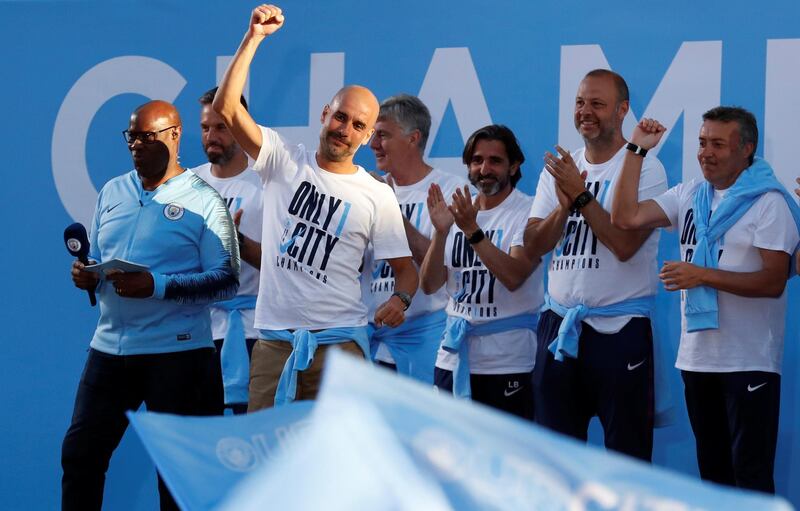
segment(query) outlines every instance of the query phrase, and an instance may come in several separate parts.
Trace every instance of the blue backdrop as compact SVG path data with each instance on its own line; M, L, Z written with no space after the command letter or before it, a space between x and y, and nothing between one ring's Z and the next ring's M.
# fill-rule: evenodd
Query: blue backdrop
M577 82L587 69L608 66L624 75L632 91L628 131L642 115L658 117L671 131L658 151L672 184L699 172L694 157L701 112L720 103L741 105L756 113L763 137L759 149L788 185L800 171L793 166L794 120L800 117L800 52L799 3L789 0L768 3L678 0L659 3L556 1L495 3L464 1L419 2L285 1L286 27L262 46L252 69L248 93L254 117L293 138L314 144L321 107L343 83L364 83L381 99L401 91L419 95L430 106L434 121L428 156L436 165L462 173L458 158L466 134L491 121L507 124L517 133L527 157L521 189L534 192L543 153L557 143L571 149L581 145L570 120ZM152 97L174 101L185 118L181 163L189 167L204 162L199 140L197 97L217 82L245 29L252 4L239 1L130 2L0 2L0 43L4 78L0 84L5 111L2 141L5 186L1 190L6 223L3 262L8 291L3 313L5 366L0 375L3 391L2 448L6 457L0 476L1 506L10 509L54 509L60 500L60 442L68 424L75 390L97 314L69 281L70 258L61 243L63 227L74 221L88 222L96 191L105 181L132 168L121 134L131 110ZM776 470L777 491L800 506L800 463L798 354L797 282L791 282L786 340L781 417ZM154 475L139 442L129 433L113 459L106 492L107 509L151 509L155 504ZM693 441L682 403L677 425L656 432L655 462L688 473L696 473ZM678 320L677 296L664 293L659 297L660 322L677 344ZM677 258L677 243L672 233L662 237L662 258ZM375 161L365 148L356 159L368 168Z

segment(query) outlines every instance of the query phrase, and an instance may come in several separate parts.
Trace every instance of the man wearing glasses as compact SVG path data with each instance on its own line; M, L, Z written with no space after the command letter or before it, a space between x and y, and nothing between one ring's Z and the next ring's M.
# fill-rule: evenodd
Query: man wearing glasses
M112 454L127 427L126 410L136 410L144 401L148 410L187 415L209 415L222 413L222 404L219 398L220 370L214 354L207 304L234 297L238 287L239 257L234 226L224 202L214 189L177 163L182 121L172 104L153 100L134 111L124 135L136 169L109 181L100 192L91 229L89 258L101 262L122 259L147 266L147 271L108 274L103 280L76 260L71 268L74 284L81 289L96 289L100 305L100 316L77 392L72 420L62 446L62 509L101 510L105 474ZM159 480L162 509L178 509L163 483Z

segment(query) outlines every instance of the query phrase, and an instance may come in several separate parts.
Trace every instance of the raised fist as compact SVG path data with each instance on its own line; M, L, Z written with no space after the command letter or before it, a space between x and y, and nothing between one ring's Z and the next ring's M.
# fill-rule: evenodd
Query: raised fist
M268 4L262 4L253 10L250 21L250 30L252 34L263 37L269 36L281 28L284 23L284 17L280 8L276 6Z
M631 138L631 142L647 150L649 150L656 146L666 131L665 127L655 119L643 118L634 129Z

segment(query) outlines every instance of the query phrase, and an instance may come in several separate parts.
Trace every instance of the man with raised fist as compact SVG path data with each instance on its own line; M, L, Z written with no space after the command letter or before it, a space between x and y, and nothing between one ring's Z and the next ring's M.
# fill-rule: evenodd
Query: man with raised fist
M793 254L798 246L800 209L775 176L769 164L755 155L759 137L755 117L743 108L718 106L703 114L697 157L704 178L679 184L653 199L642 201L637 195L643 158L635 153L626 154L612 211L614 225L634 230L673 227L679 229L681 261L665 261L659 275L667 291L681 291L682 328L677 361L684 382L687 410L696 440L698 464L701 478L717 483L774 493L773 471L778 429L781 366L783 350L786 295L784 291ZM666 129L654 119L643 119L635 129L630 142L646 151L656 146Z
M359 276L366 245L372 244L376 258L386 260L395 274L395 292L374 313L375 326L399 326L417 288L417 274L411 259L398 203L390 187L373 178L352 160L359 146L367 144L374 130L379 104L370 90L356 84L342 88L321 111L319 145L313 150L289 142L275 131L257 124L240 102L249 67L260 44L283 26L285 20L281 8L264 4L253 9L247 31L219 87L213 105L241 147L256 161L253 167L264 183L262 252L260 282L254 325L261 333L252 353L248 409L252 411L301 399L313 399L317 394L325 352L332 344L361 356L368 356L367 311L361 300Z

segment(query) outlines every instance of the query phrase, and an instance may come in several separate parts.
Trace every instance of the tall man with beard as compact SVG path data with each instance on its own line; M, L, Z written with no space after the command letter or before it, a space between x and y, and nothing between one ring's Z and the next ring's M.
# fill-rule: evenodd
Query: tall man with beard
M406 234L416 266L421 265L429 245L433 230L426 204L430 184L437 183L448 197L464 184L464 180L428 165L423 158L431 123L430 112L417 97L401 94L389 98L382 102L370 146L375 154L377 167L386 173L386 181L391 184L403 214ZM384 364L395 366L398 372L412 377L429 384L433 384L434 366L446 318L445 307L448 298L443 288L430 296L418 296L406 314L406 321L401 328L384 327L372 330L370 340L375 359ZM372 257L372 250L368 250L362 280L363 298L371 313L394 292L394 277L388 264Z
M211 107L217 89L213 88L200 97L201 111L200 117L201 141L209 162L191 170L216 189L224 199L237 224L238 240L242 262L239 280L240 285L236 298L214 304L211 309L212 334L222 370L222 399L226 407L231 408L235 414L245 413L247 408L249 379L249 355L259 334L254 327L256 297L258 292L262 211L262 186L260 178L248 165L248 158L226 127L222 119ZM245 98L240 97L242 107L247 108Z
M436 387L531 420L534 402L531 386L531 372L534 366L536 349L536 317L543 300L543 270L538 267L540 259L530 260L523 247L523 236L532 199L514 187L521 177L520 167L525 159L512 130L502 125L489 125L471 134L465 146L462 158L468 170L469 179L479 192L473 200L466 186L452 195L452 204L448 206L439 186L434 183L430 186L428 206L435 231L421 269L422 290L430 294L445 286L449 297L447 308L447 325L436 363L435 380Z
M247 31L224 77L213 104L241 147L257 161L253 167L264 183L261 274L255 324L261 335L252 352L249 411L302 399L313 399L317 394L325 352L333 344L360 356L368 356L367 311L361 300L359 272L366 246L371 242L377 259L385 259L395 274L395 293L374 312L375 326L400 326L419 283L405 236L400 208L390 188L353 163L354 152L369 141L378 113L378 101L365 87L349 86L340 90L322 110L319 145L315 152L288 142L273 130L257 125L240 101L249 66L259 45L283 25L284 17L280 8L263 4L253 10Z
M182 121L173 105L162 101L152 101L136 109L124 134L136 169L109 181L100 192L91 229L89 258L99 262L122 259L148 266L148 271L113 274L102 280L78 261L73 263L72 278L78 289L97 289L100 306L100 316L76 396L73 417L62 447L62 508L66 510L100 510L102 503L105 475L112 453L121 439L128 423L124 412L137 409L143 401L150 411L188 415L210 415L222 413L221 403L216 397L221 384L211 334L208 303L233 298L238 286L239 259L232 219L218 193L193 173L177 164ZM171 496L159 478L161 509L178 509Z
M799 239L800 209L775 176L768 163L754 155L758 144L758 128L753 114L741 108L719 106L704 113L697 156L703 178L679 184L649 201L636 196L642 157L634 154L626 155L612 212L614 224L630 229L651 229L655 227L676 227L680 233L680 261L666 261L659 276L668 291L681 290L682 315L680 344L676 366L681 369L689 418L696 440L698 465L702 479L774 494L773 474L779 421L780 387L786 305L785 286ZM656 120L644 119L634 131L631 142L646 151L657 145L665 130Z
M621 76L609 70L593 70L579 83L573 120L586 145L572 154L557 146L560 157L546 153L545 170L540 177L525 240L526 248L534 255L552 251L548 277L548 291L538 329L539 348L534 376L536 395L536 421L549 428L585 441L590 419L597 414L604 429L606 447L644 460L651 460L654 417L653 385L654 356L650 314L657 285L656 266L658 235L650 230L628 232L612 226L609 214L613 192L624 158L630 148L621 132L623 120L629 108L628 88ZM662 164L649 155L645 160L638 195L641 201L666 191L666 176Z

